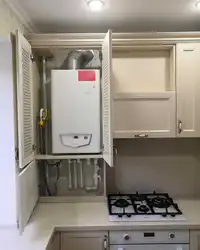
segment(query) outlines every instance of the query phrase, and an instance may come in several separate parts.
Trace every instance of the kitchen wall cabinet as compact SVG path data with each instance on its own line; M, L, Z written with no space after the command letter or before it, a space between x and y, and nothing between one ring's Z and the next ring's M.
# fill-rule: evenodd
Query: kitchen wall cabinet
M175 137L175 112L176 106L175 83L175 74L174 70L175 62L175 46L143 46L143 48L135 46L129 47L131 48L114 50L113 55L113 82L114 104L114 138L129 138L148 137L152 138Z
M66 233L61 233L61 250L89 250L108 250L108 232L104 231L106 232L86 232Z
M176 49L176 74L177 96L177 137L200 137L200 114L199 110L200 104L200 44L198 43L178 43Z
M102 157L108 165L113 166L113 153L112 94L116 92L111 88L112 76L112 31L108 32L104 38L97 35L97 39L92 39L93 35L89 36L85 39L83 34L79 38L77 34L69 35L36 34L31 37L30 44L18 30L16 36L17 42L16 46L17 58L17 91L13 83L14 74L9 74L12 79L9 79L8 92L8 97L3 92L2 105L4 109L6 102L4 100L13 96L13 102L9 102L7 112L5 116L7 118L2 129L2 138L4 138L4 131L10 139L10 143L8 143L8 151L5 152L5 145L2 151L6 158L4 166L9 164L12 166L12 174L8 174L12 182L18 188L12 187L17 194L17 215L12 217L19 225L20 232L23 232L24 228L28 221L37 203L39 197L38 190L37 159L36 155L37 147L37 132L36 128L39 107L38 97L40 77L32 52L33 48L38 51L43 55L51 49L56 47L69 49L80 48L101 48L103 61L102 64L102 80L103 85L102 90L103 102L102 106L103 116L103 147ZM147 132L149 137L174 137L174 119L171 110L174 109L174 76L172 73L174 69L174 45L166 46L171 48L169 53L162 53L168 56L162 62L162 66L161 71L166 73L166 77L158 76L162 83L157 90L157 81L152 92L145 93L139 87L135 96L130 96L134 103L141 103L141 107L149 107L148 113L152 113L153 105L157 105L156 114L143 122L145 111L142 111L143 115L141 121L134 127L132 133L129 123L125 123L125 129L123 129L124 125L117 117L117 136L121 137L128 136L145 137ZM178 120L181 120L182 130L179 136L199 136L199 118L200 114L197 109L200 98L198 97L199 89L198 85L199 71L198 69L199 61L198 57L200 49L199 44L194 44L184 49L182 44L178 44L177 51L177 60L176 67L177 71L178 109ZM81 248L85 243L85 248L93 248L97 246L101 249L105 243L104 233L100 233L95 236L92 232L86 236L76 237L76 242L82 241ZM130 106L125 104L120 112L124 115ZM129 116L123 118L123 120L131 120L130 125L134 124L129 111ZM187 84L186 79L192 85L187 92L186 88ZM171 38L170 43L175 44L177 40ZM159 106L164 106L163 113L158 108ZM148 105L148 99L151 99L152 105ZM158 39L157 44L154 48L162 41ZM166 65L166 71L163 71L164 65ZM145 39L146 45L149 41ZM132 42L128 38L127 42ZM139 126L144 126L141 130ZM8 163L8 158L12 161ZM63 234L63 243L65 238ZM168 83L166 87L166 79ZM167 114L167 118L163 115ZM169 38L166 43L169 43ZM141 113L137 111L136 114ZM144 124L148 125L146 128Z
M38 168L37 156L37 149L40 147L38 137L39 132L37 131L39 122L38 119L38 113L41 107L39 107L39 85L41 76L38 74L38 70L35 70L36 62L36 57L34 58L31 45L18 30L16 33L16 54L17 76L16 111L17 116L16 123L16 144L17 176L17 216L19 231L22 233L37 203L39 196L39 188L38 181L39 177L37 172ZM103 131L102 136L103 146L101 158L110 166L113 166L113 146L112 123L112 107L111 88L112 60L112 32L108 31L101 44L102 58L102 123ZM87 155L85 155L85 159L87 159Z
M199 250L200 248L200 231L190 231L190 250Z

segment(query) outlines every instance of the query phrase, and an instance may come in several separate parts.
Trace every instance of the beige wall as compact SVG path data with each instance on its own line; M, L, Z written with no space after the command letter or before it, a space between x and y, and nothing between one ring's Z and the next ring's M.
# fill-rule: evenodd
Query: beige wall
M111 169L108 169L107 182L107 192L119 191L124 192L133 192L137 191L144 192L151 192L154 190L162 192L167 192L174 197L200 197L200 139L143 139L139 140L121 140L115 141L118 151L118 156L116 162L115 168Z
M0 36L7 36L12 32L14 33L16 29L20 28L23 32L26 30L25 26L21 22L19 19L7 5L3 0L0 0Z

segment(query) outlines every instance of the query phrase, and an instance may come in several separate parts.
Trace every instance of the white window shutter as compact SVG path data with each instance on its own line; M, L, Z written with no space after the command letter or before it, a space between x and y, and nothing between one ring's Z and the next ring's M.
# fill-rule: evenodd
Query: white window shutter
M19 230L20 234L22 234L25 228L37 203L39 196L38 181L38 177L37 166L35 161L32 161L28 166L19 173L18 178L17 202L18 206L18 222Z
M112 167L113 165L113 143L112 114L112 101L113 103L112 96L111 88L112 68L112 31L109 30L103 42L102 47L102 54L103 58L102 63L102 88L103 110L103 157L107 164Z
M17 64L17 98L18 120L18 148L19 168L23 168L33 160L34 160L34 134L33 127L34 129L33 122L33 97L32 74L32 53L30 44L28 42L20 32L21 31L17 30L16 35L16 54L17 61L16 66Z

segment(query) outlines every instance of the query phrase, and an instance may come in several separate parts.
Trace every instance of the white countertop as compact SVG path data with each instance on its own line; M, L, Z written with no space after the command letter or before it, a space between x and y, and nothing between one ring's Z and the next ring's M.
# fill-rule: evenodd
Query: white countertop
M14 229L0 229L0 238L1 246L3 245L5 250L45 250L54 230L70 231L87 230L149 230L147 229L156 230L165 230L193 229L200 230L200 200L179 200L178 203L186 219L185 221L176 221L144 222L109 222L108 216L107 205L105 202L96 202L74 203L42 203L38 204L34 213L22 236L18 236L18 232Z

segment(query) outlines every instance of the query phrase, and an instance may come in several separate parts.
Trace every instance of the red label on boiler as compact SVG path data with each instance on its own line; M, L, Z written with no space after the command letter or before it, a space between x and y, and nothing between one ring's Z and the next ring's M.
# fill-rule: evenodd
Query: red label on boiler
M83 70L85 71L78 71L78 81L96 81L96 76L95 71L87 70L89 71Z

